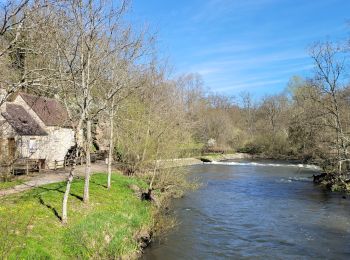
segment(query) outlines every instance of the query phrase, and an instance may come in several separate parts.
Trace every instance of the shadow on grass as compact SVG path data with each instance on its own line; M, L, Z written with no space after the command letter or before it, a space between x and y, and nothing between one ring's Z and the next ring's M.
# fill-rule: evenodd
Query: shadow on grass
M102 184L90 179L90 182L98 186L100 186L107 189L108 188L107 185Z
M44 201L40 192L37 196L39 200L39 203L51 210L56 217L61 221L62 219L57 210L52 206ZM65 187L65 183L61 185L56 187L56 188L38 187L41 191L53 191L58 192L64 194L64 190L60 190ZM70 193L70 195L76 198L81 201L83 201L83 197L73 193Z
M48 191L55 191L63 194L66 193L62 190L61 189L65 187L65 184L64 184L62 185L61 185L55 188L51 188L43 187L38 187L38 189ZM79 195L72 193L70 193L70 195L76 198L81 201L83 201L83 197Z
M52 211L57 218L61 221L62 221L62 217L61 217L56 209L50 205L46 203L45 202L40 195L39 200L40 204L41 204L45 206Z

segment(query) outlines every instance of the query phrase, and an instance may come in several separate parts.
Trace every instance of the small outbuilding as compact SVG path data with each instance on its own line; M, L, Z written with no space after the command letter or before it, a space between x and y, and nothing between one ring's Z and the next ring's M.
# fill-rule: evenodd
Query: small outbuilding
M7 102L2 105L0 109L1 113L0 118L0 159L10 161L25 159L38 162L39 168L46 168L51 169L64 166L65 157L68 151L74 144L74 132L69 123L67 110L58 100L41 96L32 95L25 93L18 93L13 97L11 102Z

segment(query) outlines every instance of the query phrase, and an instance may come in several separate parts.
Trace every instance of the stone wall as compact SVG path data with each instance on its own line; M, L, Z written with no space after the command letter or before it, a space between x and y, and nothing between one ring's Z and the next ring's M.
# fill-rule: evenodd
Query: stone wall
M35 159L45 159L47 168L52 169L55 167L55 161L57 161L58 165L63 165L64 160L68 150L74 145L74 134L73 130L68 128L52 127L46 127L46 130L49 136L25 136L19 137L18 144L18 148L22 156L26 158ZM30 151L30 145L34 143L36 147Z
M47 159L48 163L47 163L49 168L54 168L55 161L60 161L61 163L63 162L68 150L75 144L74 141L74 132L73 130L69 128L47 127L46 129L49 134L48 138L49 140L49 144L46 149Z
M46 126L42 120L38 116L28 105L22 98L19 94L13 102L24 107L27 111L48 134L47 136L19 136L15 134L12 128L8 123L2 124L4 128L8 129L7 131L1 134L4 139L11 138L15 138L18 153L19 157L25 158L36 159L45 159L46 163L46 167L51 169L55 167L55 161L57 161L62 165L66 154L69 149L74 145L74 131L70 128L59 127L53 126ZM34 149L30 149L30 145L33 148L34 145Z

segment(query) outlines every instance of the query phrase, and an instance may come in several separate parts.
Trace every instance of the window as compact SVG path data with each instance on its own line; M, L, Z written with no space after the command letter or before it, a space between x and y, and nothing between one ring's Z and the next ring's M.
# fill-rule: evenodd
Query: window
M29 142L29 152L31 153L35 153L38 149L38 145L37 140L34 139L30 139Z

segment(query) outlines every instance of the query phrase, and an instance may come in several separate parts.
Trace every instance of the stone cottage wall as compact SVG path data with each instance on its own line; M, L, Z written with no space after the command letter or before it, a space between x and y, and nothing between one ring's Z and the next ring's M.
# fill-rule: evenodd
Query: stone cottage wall
M50 168L54 168L55 162L56 161L58 161L60 165L61 164L62 164L66 155L68 150L75 144L74 141L74 132L73 130L69 128L51 127L47 127L46 129L49 135L48 137L49 141L48 145L46 145L47 163L48 167Z
M16 141L17 145L17 148L22 158L39 159L47 159L46 152L46 145L49 145L49 140L48 136L18 136ZM36 147L38 148L34 151L29 149L29 145L31 141L31 140L36 142Z
M32 159L45 159L47 168L51 169L55 168L55 160L58 166L62 166L66 155L68 150L74 145L74 134L73 130L68 128L52 127L47 127L46 130L49 135L47 136L42 136L38 137L28 136L19 137L20 139L18 142L19 145L18 148L23 156L24 157ZM36 148L35 152L29 150L31 140L36 142Z
M62 165L66 154L71 147L74 146L74 132L72 129L68 128L53 126L46 126L40 118L33 110L23 99L19 94L13 102L24 107L27 111L39 124L48 134L48 136L29 137L31 136L21 137L22 141L19 147L21 150L23 156L33 159L46 159L46 167L53 169L55 166L55 161L58 161L58 165ZM29 149L29 145L30 139L37 140L37 144L38 148L34 153L30 153Z

